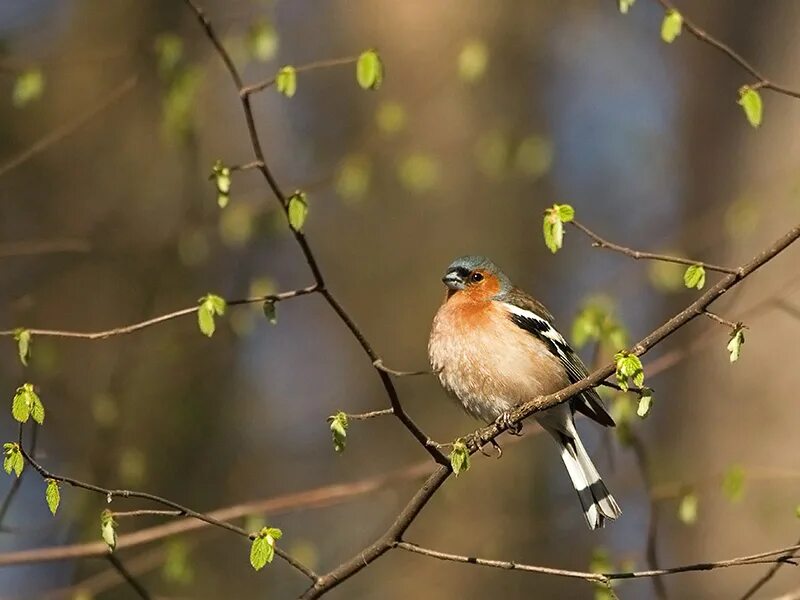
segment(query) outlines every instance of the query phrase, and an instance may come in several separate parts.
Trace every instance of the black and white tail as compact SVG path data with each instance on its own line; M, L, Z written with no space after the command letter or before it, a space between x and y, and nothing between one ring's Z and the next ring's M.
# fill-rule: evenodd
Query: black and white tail
M563 430L557 431L549 430L559 446L561 456L577 494L589 527L594 530L605 525L605 519L615 519L620 516L621 510L600 477L580 439L575 428L571 422L567 432Z

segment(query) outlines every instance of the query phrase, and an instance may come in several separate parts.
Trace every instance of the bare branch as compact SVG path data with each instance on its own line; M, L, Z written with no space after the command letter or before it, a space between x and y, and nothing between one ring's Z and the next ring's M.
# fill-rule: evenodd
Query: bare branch
M707 270L728 274L736 274L737 270L709 263L685 258L662 254L638 251L606 240L595 233L579 222L574 220L568 223L584 233L593 240L593 246L599 248L606 249L620 253L637 260L652 260L675 263L689 266L698 265Z
M127 570L117 555L110 551L107 555L107 559L111 564L131 587L132 587L139 597L145 600L150 600L151 596L141 583Z
M777 93L796 98L800 98L800 92L779 84L766 77L733 49L698 26L682 12L680 12L684 29L688 30L694 37L721 52L756 79L756 84L749 86L754 89L762 88L771 90ZM669 0L655 0L666 10L676 10L674 4Z
M342 65L355 64L358 60L357 56L348 57L333 59L322 60L295 67L295 72L300 73ZM240 91L240 95L247 96L261 91L275 84L276 78L274 77L258 83L242 87Z
M397 377L427 375L433 373L429 370L411 371L400 371L392 369L384 365L383 360L379 358L373 362L373 366L377 369L384 372Z
M720 316L708 310L704 310L703 314L710 319L718 323L728 327L735 330L740 327L745 327L740 323L735 323Z
M392 415L393 411L392 407L387 409L384 409L372 411L364 413L356 414L347 414L348 419L355 420L366 420L381 416Z

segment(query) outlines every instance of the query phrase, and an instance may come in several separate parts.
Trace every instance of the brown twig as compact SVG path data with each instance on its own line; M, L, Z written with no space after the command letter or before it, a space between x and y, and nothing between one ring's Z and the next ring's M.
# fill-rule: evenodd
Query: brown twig
M150 600L151 596L144 586L128 571L117 555L112 552L108 552L107 558L110 563L128 584L132 587L139 597L145 600Z
M756 89L761 88L768 89L781 94L800 99L800 92L779 84L765 76L733 49L698 26L681 11L683 27L701 42L705 43L719 51L755 78L756 83L749 87ZM666 10L677 10L671 0L655 0Z
M342 65L355 64L358 60L358 56L346 57L334 59L330 59L322 60L295 67L295 72L300 73ZM240 86L240 96L247 96L261 91L275 84L276 78L274 77L255 84L249 85L244 87Z
M49 148L71 134L133 89L137 82L136 76L129 78L116 87L95 105L72 120L58 127L40 139L23 151L0 165L0 177L26 162L33 157Z
M395 370L385 366L382 359L378 359L373 362L373 366L377 369L384 372L397 377L427 375L433 373L429 370L411 371L403 371Z
M605 249L620 253L636 260L651 260L674 263L684 265L691 266L695 265L700 266L707 270L727 274L736 274L737 271L734 269L701 261L663 254L640 251L608 241L589 229L578 221L574 220L568 223L581 231L593 240L592 246L599 248Z
M710 319L718 323L728 327L735 330L736 329L744 326L740 323L735 323L720 316L715 313L708 310L704 310L703 314Z
M384 409L372 411L364 413L354 414L347 414L348 419L355 420L366 420L382 416L393 415L393 408L387 408L389 409Z
M18 441L20 450L26 462L30 465L40 474L43 479L50 479L76 487L104 495L111 501L112 497L125 498L136 498L151 501L173 509L185 515L222 529L230 531L251 540L255 539L256 535L230 523L216 518L210 515L198 512L181 505L173 501L150 493L121 489L109 489L66 476L59 475L49 471L34 459L25 449L22 442L22 427L20 426L19 440ZM274 549L276 554L286 562L313 582L318 579L316 573L298 561L276 546Z
M199 307L196 305L191 307L178 310L143 321L106 330L91 332L82 332L33 328L26 329L33 335L40 336L75 338L92 340L105 339L114 336L132 333L158 324L184 316L196 313ZM255 303L270 302L278 302L313 293L319 291L316 285L306 287L277 294L239 299L226 301L227 305L231 306ZM0 336L15 336L16 330L0 330Z
M796 546L780 557L782 561L777 562L773 565L741 596L740 600L748 600L754 597L757 592L773 578L784 564L789 564L790 561L798 555L798 547ZM797 545L800 545L800 539L797 540Z
M736 566L769 563L780 564L786 562L780 555L800 549L800 545L780 549L747 556L713 562L698 563L669 568L644 571L597 573L566 570L508 561L493 560L475 557L442 552L422 547L412 543L401 541L396 542L393 546L407 551L442 560L471 564L509 570L517 570L578 579L606 585L615 580L658 577L666 575L698 571L705 571Z

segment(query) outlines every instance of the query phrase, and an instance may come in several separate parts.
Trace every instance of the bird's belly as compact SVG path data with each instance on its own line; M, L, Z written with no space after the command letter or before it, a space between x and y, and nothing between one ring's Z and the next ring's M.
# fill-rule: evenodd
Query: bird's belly
M447 331L432 336L429 351L431 365L444 388L459 401L469 414L489 423L516 405L540 395L562 388L563 378L552 363L553 358L543 346L512 343L518 340L495 340L485 335L471 335L462 330L457 336Z

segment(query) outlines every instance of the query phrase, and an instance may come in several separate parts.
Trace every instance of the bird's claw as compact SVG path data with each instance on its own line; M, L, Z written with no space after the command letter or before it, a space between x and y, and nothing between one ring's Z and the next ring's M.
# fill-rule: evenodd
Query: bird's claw
M467 439L467 441L470 445L474 445L480 453L487 457L493 456L485 450L485 446L490 443L497 451L496 458L500 458L503 453L502 449L497 442L493 439L483 443L478 435L470 434Z
M507 430L513 435L520 436L522 431L522 423L512 423L510 419L510 415L508 412L504 412L495 420L495 424L499 427L503 428Z

